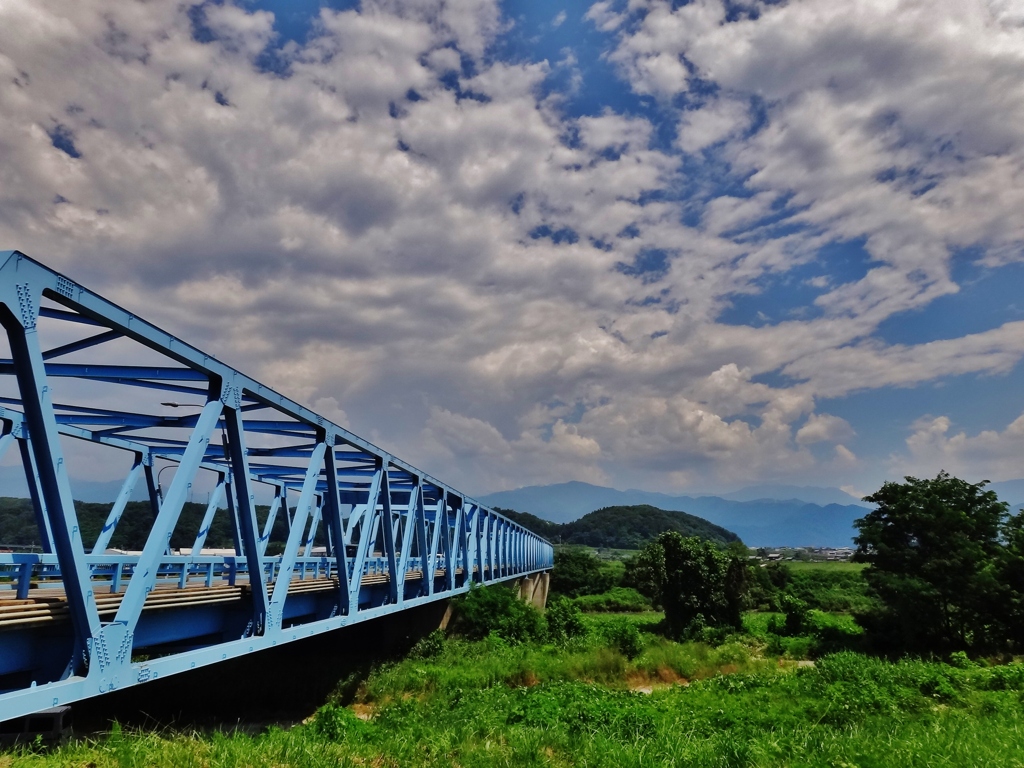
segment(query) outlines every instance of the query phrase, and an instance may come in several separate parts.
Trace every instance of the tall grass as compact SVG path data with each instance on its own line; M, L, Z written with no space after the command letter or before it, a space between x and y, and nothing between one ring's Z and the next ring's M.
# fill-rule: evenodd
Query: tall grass
M887 662L848 651L824 656L814 666L802 667L765 655L757 619L750 620L753 631L717 645L669 642L652 631L660 617L588 615L588 635L561 644L511 643L494 636L478 641L431 638L406 659L377 667L352 698L342 690L307 723L287 730L273 727L260 734L226 733L200 734L114 732L103 738L70 744L46 753L23 750L0 755L0 766L372 766L697 766L854 766L888 768L923 766L1024 766L1024 663L988 666L958 655L951 664L910 660ZM625 626L637 634L640 646L632 657L612 645Z

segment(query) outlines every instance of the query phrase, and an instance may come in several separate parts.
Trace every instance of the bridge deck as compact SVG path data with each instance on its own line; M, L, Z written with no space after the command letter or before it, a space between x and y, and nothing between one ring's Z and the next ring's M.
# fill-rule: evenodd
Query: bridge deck
M0 632L10 629L44 625L50 622L69 620L68 597L61 587L31 590L30 596L24 599L0 597ZM176 583L159 583L147 597L143 607L143 611L237 602L251 596L247 576L242 574L235 585L225 583L213 586L195 585L181 587ZM337 592L340 586L337 577L315 577L291 582L288 586L288 595ZM113 593L102 584L94 584L93 589L98 613L104 619L113 619L125 595L124 590ZM384 572L364 575L361 580L362 587L388 584L391 574ZM423 571L413 570L406 573L407 582L423 579ZM445 569L436 569L435 579L443 578L446 574ZM455 575L461 575L464 569L458 568Z

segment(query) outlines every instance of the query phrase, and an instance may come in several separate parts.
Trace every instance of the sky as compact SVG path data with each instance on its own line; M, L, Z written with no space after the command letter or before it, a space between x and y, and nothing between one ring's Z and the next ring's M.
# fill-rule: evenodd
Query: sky
M571 480L673 493L714 492L765 482L842 487L859 496L903 475L934 476L941 468L973 481L1024 477L1024 4L1002 0L723 2L492 2L488 0L151 2L0 0L0 249L17 248L470 494Z

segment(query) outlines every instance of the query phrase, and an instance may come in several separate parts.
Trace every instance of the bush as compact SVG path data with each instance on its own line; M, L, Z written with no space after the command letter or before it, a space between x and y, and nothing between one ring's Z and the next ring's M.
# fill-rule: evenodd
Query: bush
M620 619L605 626L604 631L606 642L629 659L635 659L643 650L643 642L636 624L626 619Z
M355 715L353 711L345 707L332 704L327 704L318 710L309 723L310 728L319 736L329 741L340 742L356 737L360 737L366 733L368 726Z
M615 587L605 593L597 595L585 595L574 599L574 603L584 612L597 613L605 612L610 613L638 613L652 610L651 601L631 587Z
M906 484L886 482L879 491L863 499L878 506L855 522L858 529L856 558L869 564L863 575L880 604L877 608L863 615L863 626L876 645L894 652L933 652L999 650L1020 642L1005 621L1014 603L1013 590L999 572L1016 560L1011 546L1016 526L1008 513L1008 505L993 492L984 490L987 480L973 485L941 471L934 479L905 478Z
M537 609L521 600L516 590L505 585L495 585L483 587L474 584L468 592L455 600L456 617L454 631L469 639L476 640L482 639L493 633L504 640L514 643L543 639L546 634L546 623L544 617Z
M724 552L711 543L694 537L685 538L673 531L660 536L627 565L627 581L665 610L665 625L669 635L678 638L694 637L707 627L730 627L738 629L742 626L741 610L747 586L747 564L736 555Z
M809 612L807 604L801 600L786 594L782 594L779 599L780 607L785 616L783 631L786 636L795 636L801 634L808 628L809 620Z
M792 572L782 590L805 602L809 608L830 612L852 612L869 610L872 606L872 601L868 593L868 586L861 573L846 571L838 571L823 569L809 569Z
M605 592L613 586L616 577L615 570L604 567L600 560L587 549L580 547L559 547L555 553L550 585L551 591L571 597Z
M409 652L410 657L416 659L427 659L439 656L443 653L445 646L445 636L444 631L440 629L436 629L425 636L418 641Z
M552 595L548 602L546 613L549 638L555 642L564 642L573 638L586 636L587 630L580 609L574 602L560 595Z

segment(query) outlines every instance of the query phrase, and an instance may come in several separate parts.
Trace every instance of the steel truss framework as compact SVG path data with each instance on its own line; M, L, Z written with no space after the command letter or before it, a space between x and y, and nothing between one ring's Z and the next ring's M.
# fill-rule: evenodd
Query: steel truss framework
M155 327L17 251L0 252L0 320L10 345L10 360L0 360L0 381L16 382L10 397L0 398L0 454L17 445L42 545L42 553L0 553L0 721L246 654L464 592L471 586L524 577L552 568L552 546L531 532L306 408ZM65 448L78 440L130 459L132 464L97 540L82 541ZM107 549L135 488L142 481L147 492L153 520L142 552L125 554ZM171 535L200 475L209 478L210 498L191 551L170 551ZM216 514L228 515L236 544L231 555L203 554L203 546ZM166 415L175 402L134 407L142 398L167 396L195 398L195 413ZM288 519L288 537L279 556L265 554L277 516ZM160 356L157 364L113 360L125 346ZM273 500L262 522L255 502L259 488ZM44 349L42 327L54 328L59 344ZM172 466L173 479L162 489L159 473ZM328 545L320 557L312 549L318 534Z

